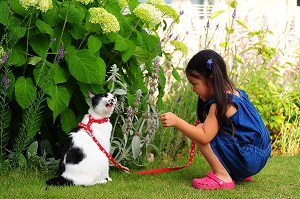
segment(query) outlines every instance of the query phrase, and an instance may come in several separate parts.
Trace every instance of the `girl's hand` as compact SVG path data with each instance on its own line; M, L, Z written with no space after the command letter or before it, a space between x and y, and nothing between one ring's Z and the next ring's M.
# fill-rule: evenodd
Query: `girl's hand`
M175 126L176 124L176 120L177 122L178 118L175 114L171 112L166 112L168 113L161 114L160 117L161 122L164 127L168 127Z

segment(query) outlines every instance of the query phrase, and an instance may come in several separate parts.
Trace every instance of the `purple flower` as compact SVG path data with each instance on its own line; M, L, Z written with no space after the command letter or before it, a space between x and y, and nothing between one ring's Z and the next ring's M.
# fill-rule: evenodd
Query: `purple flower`
M178 40L178 36L179 38L178 34L174 39L174 40Z
M7 62L8 58L8 54L6 54L2 56L2 60L1 65L3 65Z
M168 37L170 40L172 38L173 34L172 32Z
M216 31L219 27L219 24L216 25Z
M53 42L56 42L56 38L54 38L50 40Z
M186 30L186 34L189 34L188 30L187 32Z
M209 20L208 19L206 26L208 29L210 26Z
M9 86L9 81L10 81L8 77L9 76L5 76L4 78L3 76L2 82L0 84L2 85L4 86L2 86L4 90L7 90Z
M183 9L182 11L179 12L179 15L183 15L184 13Z
M177 100L177 102L180 102L181 100L181 96L179 96Z
M235 17L236 19L236 9L234 9L234 11L232 15L233 20Z
M64 58L64 45L63 45L59 48L58 53L57 61L59 61L59 60Z
M127 115L128 117L132 117L133 113L133 110L131 106L130 105L127 109Z

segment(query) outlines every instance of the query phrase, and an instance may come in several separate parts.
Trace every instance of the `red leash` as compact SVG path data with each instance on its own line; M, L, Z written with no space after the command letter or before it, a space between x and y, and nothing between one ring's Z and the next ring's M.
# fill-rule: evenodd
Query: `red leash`
M91 128L91 124L95 122L100 124L106 122L108 122L108 118L104 118L100 120L93 119L90 115L88 124L81 124L83 123L78 124L78 126L84 128L90 135L99 148L115 166L120 169L124 170L131 173L138 174L150 174L166 172L174 171L182 169L187 167L190 166L193 160L194 156L194 152L196 144L196 142L194 141L192 141L191 149L190 150L190 154L188 162L185 166L174 167L170 168L162 168L150 170L141 171L135 172L123 166L116 161L102 146L98 141L94 135ZM199 123L198 119L196 122L196 125L200 124Z

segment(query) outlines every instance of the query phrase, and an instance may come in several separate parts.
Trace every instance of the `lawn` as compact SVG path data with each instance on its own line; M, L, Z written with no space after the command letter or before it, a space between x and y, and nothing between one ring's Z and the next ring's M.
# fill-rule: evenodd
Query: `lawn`
M185 198L226 198L230 199L241 198L245 199L249 198L270 199L282 198L291 199L298 199L300 195L300 155L296 156L282 156L276 155L269 160L266 166L259 174L255 175L252 182L242 183L236 183L236 188L232 190L216 190L210 191L193 189L191 186L191 179L204 176L210 168L200 154L196 154L195 160L190 167L175 172L147 175L139 175L123 172L119 170L112 169L110 173L113 181L103 185L98 185L87 187L50 187L45 184L45 180L55 174L51 170L50 172L19 169L10 172L5 171L0 173L0 198L67 198L102 198L141 199L146 198L150 199ZM173 162L166 163L158 162L149 163L148 169L160 167L167 167L180 166L186 164L187 158L185 157Z

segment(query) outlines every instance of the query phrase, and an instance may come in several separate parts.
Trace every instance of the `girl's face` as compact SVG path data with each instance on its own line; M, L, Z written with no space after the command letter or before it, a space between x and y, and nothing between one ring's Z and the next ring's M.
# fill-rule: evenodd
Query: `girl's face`
M191 83L193 87L193 91L198 94L203 101L206 102L211 98L214 96L214 90L213 92L211 77L209 80L205 81L205 79L201 78L197 78L187 74L187 78L190 83Z

